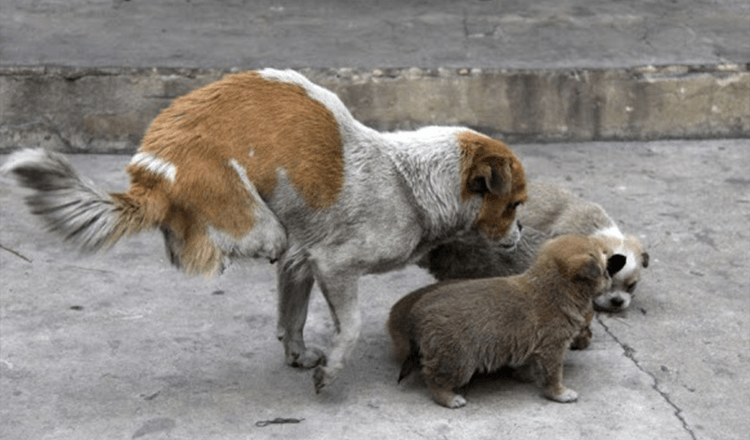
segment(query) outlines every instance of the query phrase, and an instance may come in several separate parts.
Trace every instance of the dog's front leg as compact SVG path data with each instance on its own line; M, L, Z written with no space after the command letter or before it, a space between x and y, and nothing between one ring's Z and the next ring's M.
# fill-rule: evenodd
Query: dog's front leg
M286 363L292 367L312 368L325 361L325 357L322 351L314 348L306 348L303 337L303 331L306 320L310 295L314 280L307 263L293 264L282 258L278 263L278 313L277 336L284 346Z
M551 351L540 356L539 363L544 373L544 395L548 398L557 402L566 403L577 401L578 395L575 391L568 388L563 384L563 359L565 348L563 345L560 349Z
M322 276L318 278L319 285L327 301L335 327L335 332L332 348L324 365L317 367L314 374L314 381L316 392L320 392L323 388L332 382L343 368L346 361L355 346L360 333L361 325L361 320L358 303L357 284L357 277L349 275L329 278Z

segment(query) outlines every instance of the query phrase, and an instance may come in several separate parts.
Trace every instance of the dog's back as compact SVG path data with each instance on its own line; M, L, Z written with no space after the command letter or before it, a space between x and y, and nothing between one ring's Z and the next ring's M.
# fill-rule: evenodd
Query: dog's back
M532 266L537 256L537 251L548 239L550 235L528 227L524 227L523 234L515 248L509 249L478 234L467 234L435 248L420 259L417 264L421 267L426 269L438 280L482 278L507 276L520 274Z
M595 203L585 201L575 196L568 191L556 185L540 182L529 182L527 185L530 196L528 200L518 212L519 220L525 227L529 227L548 234L552 237L568 234L590 235L601 229L611 227L614 223L601 206Z

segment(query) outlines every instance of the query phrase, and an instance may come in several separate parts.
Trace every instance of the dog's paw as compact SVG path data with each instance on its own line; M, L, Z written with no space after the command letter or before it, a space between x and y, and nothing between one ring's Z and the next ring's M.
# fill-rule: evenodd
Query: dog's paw
M453 398L449 405L447 405L450 409L455 409L463 407L467 404L467 401L463 396L456 394Z
M316 393L319 393L335 379L336 372L332 371L324 366L318 366L315 370L313 376L313 380Z
M310 369L320 365L325 365L326 361L325 354L320 349L314 348L306 348L301 353L295 352L287 355L286 362L289 365L296 368Z
M561 392L553 394L549 392L545 393L548 398L555 401L562 403L568 403L576 401L578 398L578 394L573 390L565 388Z
M583 350L589 347L591 340L591 336L582 335L578 335L577 337L573 339L570 345L570 350Z

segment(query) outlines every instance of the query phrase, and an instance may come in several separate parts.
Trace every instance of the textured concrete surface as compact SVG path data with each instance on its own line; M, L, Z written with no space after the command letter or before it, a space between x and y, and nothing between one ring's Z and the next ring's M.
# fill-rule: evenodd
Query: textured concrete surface
M560 184L583 197L601 203L626 231L640 236L653 256L630 310L619 315L599 314L590 349L568 354L565 367L566 383L580 393L580 402L567 405L546 401L534 387L499 375L476 378L467 390L468 407L453 411L434 405L418 377L397 386L398 365L391 359L384 324L389 307L402 295L433 280L416 267L361 280L364 328L349 366L323 395L314 394L310 372L284 366L282 345L275 339L275 283L273 266L258 261L234 267L215 280L187 279L166 264L159 235L148 233L120 243L110 253L82 258L43 232L22 206L23 192L0 177L0 439L349 439L400 438L493 439L745 439L750 431L750 245L749 141L750 133L750 4L745 0L629 1L554 0L524 1L276 1L5 0L0 3L0 153L24 146L43 146L69 152L131 152L151 119L174 98L232 71L264 67L296 68L338 93L358 119L380 129L408 128L431 123L468 125L514 141L705 139L686 141L514 145L532 178ZM72 159L82 170L115 191L126 186L125 156L81 155ZM329 346L332 327L324 301L315 293L305 336L312 345ZM257 427L256 422L286 418L300 422Z
M348 68L334 69L301 69L313 81L336 92L358 120L381 130L409 129L432 124L469 126L511 142L532 141L648 140L666 138L750 137L750 73L744 65L677 66L598 70L495 70L434 68L353 70ZM221 77L226 72L219 70L123 69L12 68L0 73L0 94L4 102L0 127L0 151L8 151L20 146L42 146L68 152L133 152L152 119L176 97Z
M389 355L389 339L383 328L389 307L404 293L432 281L429 275L415 267L363 279L360 284L364 320L362 336L348 366L333 385L320 395L314 394L310 372L284 366L282 345L275 339L275 287L273 266L259 262L234 266L223 276L215 280L187 279L166 264L158 234L145 234L119 244L109 253L81 258L43 232L22 206L23 191L0 179L0 439L312 439L437 438L460 439L746 439L750 428L747 411L750 406L750 277L749 272L750 154L746 140L603 143L514 146L531 178L563 185L576 194L602 204L625 231L639 235L652 256L630 310L619 315L599 314L594 323L594 340L589 350L568 353L565 365L566 384L580 393L580 401L564 405L543 399L536 387L499 376L479 377L467 387L468 407L448 410L432 403L420 378L396 385L399 366ZM127 180L123 171L127 156L78 155L72 158L75 165L111 190L123 189ZM328 346L332 325L320 295L315 292L305 337L313 344ZM256 422L288 417L300 422L257 427Z
M173 99L230 71L268 67L304 69L310 77L337 92L359 120L381 129L411 128L432 123L468 125L514 141L530 142L750 137L750 44L750 4L747 0L625 1L558 0L524 1L311 1L293 0L253 1L174 0L170 1L113 0L5 0L0 7L0 153L18 146L44 146L70 152L133 152L150 120Z
M523 1L384 0L368 1L319 0L313 2L301 0L166 0L158 1L126 0L4 0L0 17L0 66L34 65L59 65L81 67L176 67L257 68L266 66L371 68L376 67L466 67L528 69L551 68L620 68L642 65L747 63L750 59L750 47L746 44L750 7L746 0L688 0L677 2L644 0L622 1L549 0Z

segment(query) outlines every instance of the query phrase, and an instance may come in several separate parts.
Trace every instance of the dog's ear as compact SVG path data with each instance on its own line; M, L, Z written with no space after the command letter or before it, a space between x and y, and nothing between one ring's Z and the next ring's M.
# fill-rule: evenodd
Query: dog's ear
M575 278L587 280L596 280L602 276L602 268L600 267L599 260L593 255L582 255L571 261L571 268Z
M512 182L511 159L493 155L478 158L472 166L467 181L467 187L472 193L483 194L489 192L496 195L502 195L510 192L512 188Z
M614 254L608 259L607 264L607 273L612 276L621 270L625 266L627 259L625 255L619 254Z
M649 261L650 257L648 253L644 251L641 255L642 259L642 264L643 268L647 268L649 264Z

